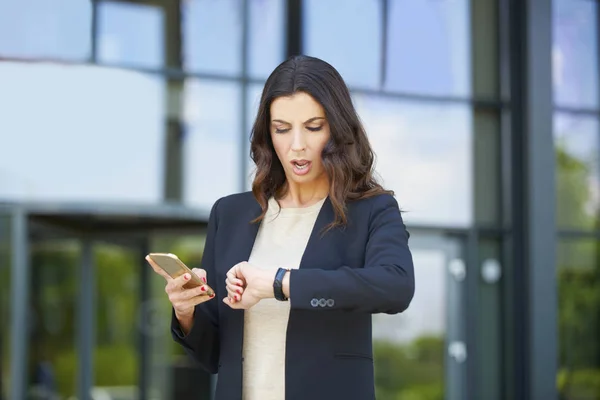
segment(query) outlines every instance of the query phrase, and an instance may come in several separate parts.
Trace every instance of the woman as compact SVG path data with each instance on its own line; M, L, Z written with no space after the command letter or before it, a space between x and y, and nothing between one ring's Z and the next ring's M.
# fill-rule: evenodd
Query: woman
M166 290L174 310L172 328L174 338L207 371L218 374L216 399L277 400L374 399L371 313L400 313L408 307L414 292L414 274L407 233L396 200L374 180L372 173L374 155L352 103L350 93L338 72L323 60L299 55L280 64L266 82L251 137L251 154L257 168L252 191L222 198L215 203L210 214L202 268L193 270L216 291L217 300L205 295L205 288L181 289L188 276L168 280Z

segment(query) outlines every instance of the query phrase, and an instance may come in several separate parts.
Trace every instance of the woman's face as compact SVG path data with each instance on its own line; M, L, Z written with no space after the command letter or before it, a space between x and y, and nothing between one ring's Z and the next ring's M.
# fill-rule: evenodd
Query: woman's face
M275 151L283 167L288 181L299 183L313 183L326 177L321 158L323 149L330 138L330 129L322 106L309 95L303 92L299 92L289 97L279 97L273 101L270 108L271 120L270 132Z

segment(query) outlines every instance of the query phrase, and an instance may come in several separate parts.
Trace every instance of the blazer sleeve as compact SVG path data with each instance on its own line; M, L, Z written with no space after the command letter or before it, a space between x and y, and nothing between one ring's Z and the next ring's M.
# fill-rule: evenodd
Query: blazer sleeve
M216 295L213 299L195 306L194 321L192 328L188 334L184 335L173 310L172 314L171 329L173 339L182 346L189 355L204 369L210 373L217 373L220 350L218 305L215 299L220 296ZM218 201L213 205L209 218L206 241L200 268L206 270L207 276L207 283L216 290L215 251L215 239L218 223Z
M407 309L413 297L415 288L414 272L412 256L408 246L409 235L404 225L398 205L394 197L390 195L382 195L374 200L369 221L369 234L366 246L364 268L353 268L345 266L335 269L295 269L290 271L290 305L292 309L302 309L318 311L333 310L343 310L363 312L393 314L402 312ZM328 307L319 307L318 302L322 299L329 302Z

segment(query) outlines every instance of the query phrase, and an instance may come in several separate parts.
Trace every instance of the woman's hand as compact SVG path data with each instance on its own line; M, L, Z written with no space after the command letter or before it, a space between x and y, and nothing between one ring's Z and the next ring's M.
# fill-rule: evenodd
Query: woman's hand
M186 289L182 287L189 282L191 276L187 273L175 279L172 278L157 265L148 257L146 259L156 273L165 278L166 282L165 292L167 293L169 300L173 306L176 316L179 321L192 319L193 318L195 306L214 298L214 293L211 297L207 295L207 287L203 285L202 286ZM206 270L195 268L192 270L202 281L206 282Z
M274 297L273 288L273 284L276 271L259 268L247 262L242 262L237 264L227 272L226 285L229 296L223 299L224 303L235 309L248 309L258 303L261 299Z

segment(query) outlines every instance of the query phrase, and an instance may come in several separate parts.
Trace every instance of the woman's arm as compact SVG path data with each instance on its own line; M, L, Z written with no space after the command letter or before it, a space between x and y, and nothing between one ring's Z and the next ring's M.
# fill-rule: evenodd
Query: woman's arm
M181 344L189 355L199 363L201 367L211 373L217 373L220 347L219 330L218 303L214 300L220 297L218 293L213 299L196 306L193 319L190 326L190 321L182 321L181 326L173 311L171 329L173 338L177 343ZM212 208L209 218L206 241L201 264L201 268L206 271L207 282L216 292L217 288L215 265L215 246L214 242L218 225L217 214L218 200Z
M415 286L412 256L408 246L408 233L403 222L397 202L391 195L382 195L375 199L370 219L369 238L366 247L364 268L352 268L345 266L334 270L314 269L295 269L290 271L284 281L284 288L288 293L292 309L323 310L346 310L366 312L395 314L407 309L414 295ZM324 307L315 303L322 299L329 304Z

